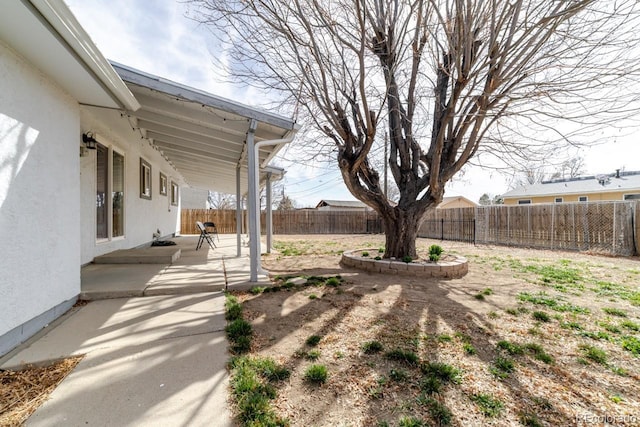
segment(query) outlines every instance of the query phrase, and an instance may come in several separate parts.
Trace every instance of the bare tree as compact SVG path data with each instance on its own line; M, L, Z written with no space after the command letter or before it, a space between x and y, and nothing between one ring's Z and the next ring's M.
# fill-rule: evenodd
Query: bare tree
M567 119L576 125L558 138L565 144L575 143L567 136L574 132L583 132L630 113L631 91L613 93L610 88L634 79L638 62L634 51L638 13L636 0L605 1L599 0L394 0L193 0L195 18L215 28L225 45L232 75L241 81L282 93L303 112L311 128L332 142L344 182L353 195L377 211L383 219L386 238L386 257L416 256L416 233L425 212L441 203L446 183L471 159L483 150L504 157L522 153L537 141L547 143L530 130L533 125L555 131L550 119ZM400 193L397 205L390 202L384 194L380 175L372 159L381 152L380 135L386 129L389 137L388 166Z
M229 194L212 191L208 191L208 204L211 209L235 209L235 196Z

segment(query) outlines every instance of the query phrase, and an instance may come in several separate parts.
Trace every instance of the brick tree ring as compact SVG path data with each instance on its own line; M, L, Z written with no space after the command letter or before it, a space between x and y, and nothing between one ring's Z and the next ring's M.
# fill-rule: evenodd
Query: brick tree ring
M378 249L357 249L359 250L346 251L342 254L341 265L374 273L400 275L427 278L446 278L451 279L464 277L468 272L468 263L467 259L461 256L453 255L447 255L446 259L435 262L431 261L417 260L408 263L401 260L382 259L378 260L363 254L367 253L376 253Z

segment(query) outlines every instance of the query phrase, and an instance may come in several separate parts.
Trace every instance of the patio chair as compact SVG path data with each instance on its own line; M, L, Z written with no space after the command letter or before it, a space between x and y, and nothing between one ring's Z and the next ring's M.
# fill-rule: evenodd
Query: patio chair
M214 222L204 222L203 224L205 228L209 233L213 237L217 238L218 242L220 241L216 226Z
M211 249L215 249L215 244L212 236L207 230L203 223L199 221L196 221L196 224L199 230L200 230L200 234L196 249L196 251L200 249L205 239L211 248Z

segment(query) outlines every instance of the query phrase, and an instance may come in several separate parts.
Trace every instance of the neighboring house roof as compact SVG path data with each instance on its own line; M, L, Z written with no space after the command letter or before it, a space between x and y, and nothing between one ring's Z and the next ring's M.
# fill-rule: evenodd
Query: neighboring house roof
M640 190L640 171L634 171L632 172L620 172L618 177L614 174L606 175L588 176L565 179L546 181L537 184L527 185L520 187L503 194L503 198L529 197L580 194L588 194L612 192L619 192L632 191L636 192Z
M24 0L2 2L2 13L0 13L0 39L27 60L53 79L61 87L77 100L80 104L111 108L123 108L134 111L140 106L133 95L89 37L67 6L62 0Z
M316 208L328 206L330 207L351 208L368 208L368 206L362 202L358 201L329 200L323 199L317 204Z
M478 204L463 196L450 196L448 197L443 197L442 202L436 207L441 208L446 208L448 204L449 205L459 201L469 205L470 207L474 206L472 207L478 206Z

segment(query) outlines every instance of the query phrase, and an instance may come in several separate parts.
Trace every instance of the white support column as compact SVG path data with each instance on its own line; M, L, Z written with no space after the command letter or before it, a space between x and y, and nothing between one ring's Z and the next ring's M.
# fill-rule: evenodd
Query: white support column
M241 177L239 165L236 169L236 222L237 244L237 257L241 257L241 246L242 224L242 207L241 186L240 179Z
M258 170L258 161L257 150L254 149L255 133L257 126L257 120L251 119L247 134L248 176L248 208L249 224L250 270L250 282L258 282L258 277L260 250L259 210L258 178L257 176Z
M271 179L272 175L269 171L266 176L266 239L266 252L271 254L272 234L272 192Z

